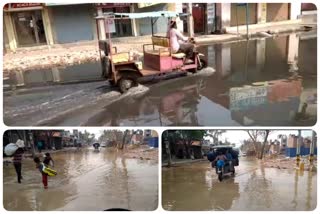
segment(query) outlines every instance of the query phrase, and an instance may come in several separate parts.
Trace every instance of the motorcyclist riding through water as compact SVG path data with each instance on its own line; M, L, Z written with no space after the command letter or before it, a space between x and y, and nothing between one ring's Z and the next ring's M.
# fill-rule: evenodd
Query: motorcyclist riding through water
M219 171L222 170L225 165L225 161L227 161L227 157L221 152L218 152L218 155L214 161L215 162L217 167Z

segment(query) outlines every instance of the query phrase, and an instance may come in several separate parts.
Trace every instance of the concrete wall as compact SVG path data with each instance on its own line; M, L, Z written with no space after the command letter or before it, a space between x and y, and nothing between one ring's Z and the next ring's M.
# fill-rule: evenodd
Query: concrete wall
M238 25L245 25L246 23L246 6L237 6L237 4L236 3L232 3L231 6L231 26L237 26L237 16L238 18ZM257 22L257 4L253 3L250 3L249 6L249 24L256 24Z
M9 41L7 33L5 24L4 23L3 21L3 45L4 45L3 49L9 49Z
M93 26L92 28L93 23L92 21L94 17L94 7L90 4L84 4L82 5L72 5L54 6L50 7L52 18L52 22L53 26L52 26L55 36L55 43L67 43L81 41L90 40L94 40Z
M267 6L267 22L271 22L288 20L289 18L289 8L290 8L288 3L268 3Z

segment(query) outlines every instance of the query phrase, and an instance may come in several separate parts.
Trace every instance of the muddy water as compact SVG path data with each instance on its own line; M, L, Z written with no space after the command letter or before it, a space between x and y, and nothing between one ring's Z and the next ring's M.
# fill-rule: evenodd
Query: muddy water
M111 88L104 82L95 82L66 85L53 85L41 87L26 87L26 91L18 90L7 94L4 98L4 120L7 125L36 125L43 124L53 126L153 126L310 126L315 124L317 115L317 81L317 36L313 31L306 34L291 34L287 36L230 43L217 44L200 47L199 51L205 54L209 65L216 69L216 73L210 76L196 76L186 77L149 84L150 90L145 96L137 98L125 96L121 97L116 88ZM54 71L49 78L43 77L41 72L28 73L22 78L27 86L56 83L62 83L93 80L100 75L101 70L98 64L91 64ZM108 94L115 94L118 101L111 100ZM70 114L61 116L67 109Z
M12 165L4 166L4 206L6 210L17 210L21 211L28 210L70 210L99 211L111 208L123 208L133 210L153 210L157 208L158 202L158 173L157 164L151 162L138 160L121 158L121 156L103 149L99 152L95 152L90 149L84 149L81 151L74 151L55 153L52 155L55 161L55 169L59 174L55 177L49 177L49 189L44 190L42 185L40 172L36 170L33 162L26 159L23 164L23 180L21 185L17 183L14 170Z
M99 61L94 63L87 63L83 64L64 67L57 67L50 69L42 70L20 71L12 72L8 79L4 81L4 85L6 85L6 89L12 88L17 86L30 88L30 87L51 85L58 84L64 84L68 83L93 81L98 80L102 80L101 73L101 66Z
M310 172L297 173L294 171L282 170L271 168L266 168L260 167L259 163L255 160L249 159L240 159L240 166L236 168L236 173L235 177L228 177L221 182L218 181L217 176L210 166L209 162L204 162L170 168L171 169L163 168L162 173L162 200L163 208L167 210L199 211L210 210L256 211L277 211L302 210L307 211L315 209L317 204L317 178L316 173Z
M277 125L281 126L296 125L313 125L316 120L316 84L317 67L316 54L317 38L294 34L273 38L253 40L248 42L226 43L200 47L199 52L205 53L209 65L216 69L216 74L206 77L181 78L173 81L165 81L152 85L149 93L142 99L131 100L125 99L111 105L107 105L101 112L91 117L87 125L173 125L195 126L222 125L226 126L257 125L272 126Z

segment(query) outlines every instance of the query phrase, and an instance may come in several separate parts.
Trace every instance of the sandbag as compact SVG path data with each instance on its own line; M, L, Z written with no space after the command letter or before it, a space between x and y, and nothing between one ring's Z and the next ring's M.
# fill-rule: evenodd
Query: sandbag
M211 162L215 160L215 154L213 152L209 152L207 155L208 162L209 161Z
M15 144L14 143L10 143L5 147L4 151L7 156L11 156L16 152L19 147Z
M16 145L20 148L24 148L25 146L25 144L23 140L18 139L16 143Z

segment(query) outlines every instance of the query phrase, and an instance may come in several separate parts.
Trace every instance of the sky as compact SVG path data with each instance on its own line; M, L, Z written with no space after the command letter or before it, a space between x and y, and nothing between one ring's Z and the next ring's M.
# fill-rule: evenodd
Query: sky
M101 134L102 131L107 129L104 128L78 128L76 129L82 132L84 132L86 130L90 133L91 133L95 134L95 138L98 139L98 138ZM70 129L71 128L67 129L64 129L71 132L72 133L74 129ZM125 128L117 128L117 130L123 130L124 132Z
M226 140L224 139L228 139L229 142L234 143L237 145L235 146L240 146L242 141L250 138L246 130L229 130L224 133L223 133L221 137L219 137L219 140L224 141ZM272 131L268 138L270 140L278 139L277 138L277 137L279 134L290 135L288 134L293 134L298 135L298 130L274 130L276 131ZM312 135L312 131L310 130L304 130L300 132L303 137L311 137ZM207 137L204 139L212 140L212 138L211 137Z

